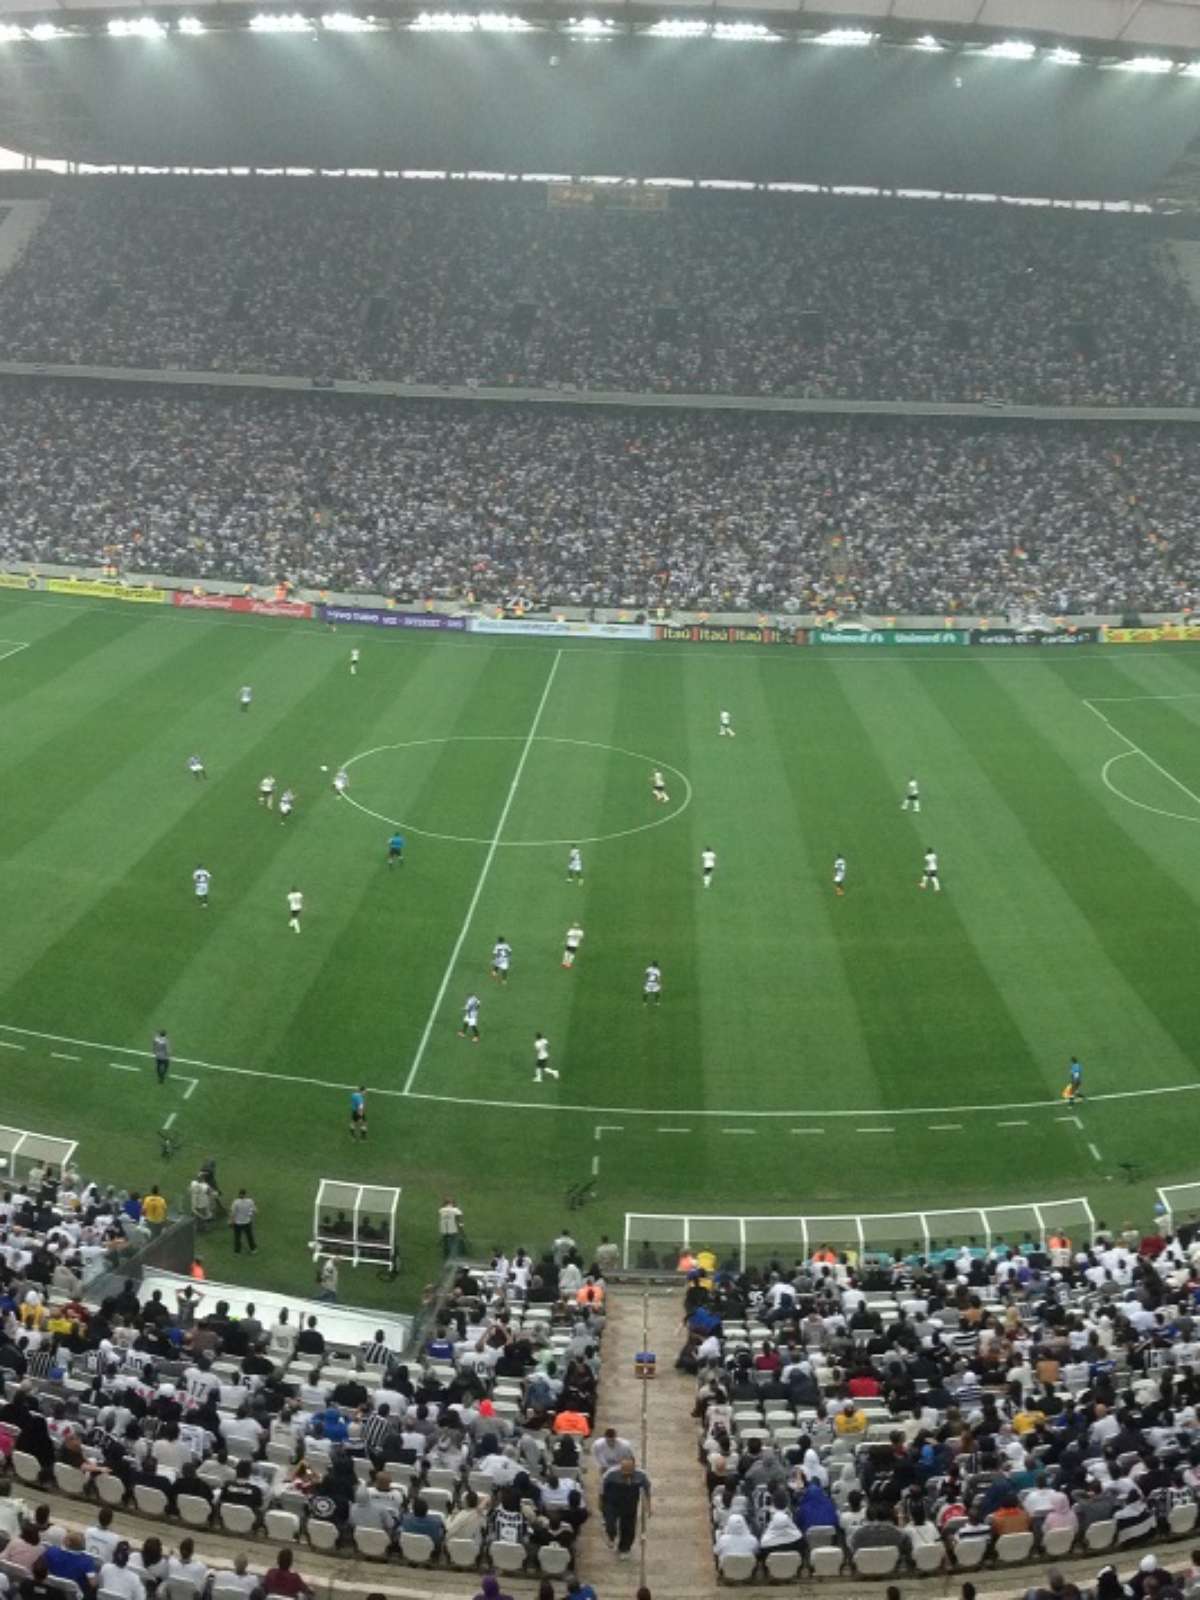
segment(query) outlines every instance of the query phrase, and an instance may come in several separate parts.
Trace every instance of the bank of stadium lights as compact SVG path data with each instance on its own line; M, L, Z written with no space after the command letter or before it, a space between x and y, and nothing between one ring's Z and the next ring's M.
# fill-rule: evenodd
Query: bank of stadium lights
M323 14L320 19L321 26L325 31L341 33L364 33L377 31L379 24L373 16L363 16L342 12Z
M139 17L137 18L116 18L108 21L107 30L110 37L122 38L135 37L147 39L161 39L166 37L168 28L154 17Z
M1140 56L1120 61L1117 65L1119 70L1148 74L1165 74L1176 70L1176 63L1166 57Z
M839 47L866 47L874 43L879 38L878 34L865 29L840 27L830 29L814 37L813 42L824 45Z
M251 17L249 24L251 31L266 33L287 33L294 34L312 32L315 24L308 18L298 13L284 14L259 13Z
M648 36L660 38L673 38L677 39L706 37L710 32L710 23L701 20L671 18L659 20L645 30Z
M532 31L534 25L524 17L506 13L484 12L476 14L440 11L419 13L409 26L414 31L422 32L461 33L483 32L512 34Z
M176 24L177 31L186 36L198 36L204 34L207 30L204 24L196 17L186 16L179 19Z
M989 45L981 52L988 57L1018 61L1029 61L1036 55L1036 46L1031 42L1020 40L1000 40Z
M616 24L610 19L589 16L580 18L571 17L563 27L564 32L578 38L597 40L614 36L618 30Z
M1047 53L1046 59L1055 64L1064 65L1080 65L1083 61L1082 55L1079 51L1060 46L1052 49Z
M925 34L912 41L912 48L921 51L931 53L938 53L944 51L945 47L933 34Z
M779 41L783 36L760 23L746 22L717 22L712 25L711 37L716 40L731 42L746 42L750 41L771 42Z

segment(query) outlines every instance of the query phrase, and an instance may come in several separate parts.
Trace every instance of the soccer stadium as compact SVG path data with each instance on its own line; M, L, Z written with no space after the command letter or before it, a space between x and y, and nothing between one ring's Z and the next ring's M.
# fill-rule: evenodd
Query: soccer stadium
M0 0L0 1374L0 1600L695 1600L727 1588L996 1600L1200 1600L1200 568L1200 0L514 0L504 9L291 0Z

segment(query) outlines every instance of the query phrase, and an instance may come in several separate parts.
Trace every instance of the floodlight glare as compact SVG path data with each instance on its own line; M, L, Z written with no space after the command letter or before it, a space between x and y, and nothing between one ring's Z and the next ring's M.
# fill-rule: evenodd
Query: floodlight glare
M1170 73L1174 68L1175 63L1168 58L1149 56L1140 56L1123 61L1118 64L1120 70L1152 74Z
M1049 52L1048 59L1055 64L1078 65L1082 63L1082 56L1079 51L1060 46L1055 48Z
M18 42L24 35L24 31L21 27L11 24L0 24L0 43Z
M913 41L913 48L927 52L941 52L945 48L936 37L931 34L925 34Z
M513 33L531 31L533 26L528 20L521 16L490 12L479 13L477 21L479 31Z
M878 36L867 30L855 28L833 28L817 36L815 42L826 45L850 47L862 47L871 45Z
M1035 54L1035 46L1030 42L1018 40L1004 40L998 41L987 47L983 54L998 58L1023 61L1032 59Z
M1194 77L1200 77L1200 62L1192 62L1183 68L1181 72L1181 76Z
M39 23L28 31L28 37L38 42L43 42L63 36L65 32L52 23Z
M696 38L706 36L709 32L709 23L696 19L662 19L646 30L650 36L666 38Z
M713 39L736 42L747 41L777 41L781 36L761 23L743 22L716 22L712 27L712 35Z
M313 25L308 19L297 13L276 15L261 13L251 18L249 26L253 31L281 33L298 33L312 31Z
M107 25L107 30L110 36L121 37L162 38L166 36L166 29L162 23L151 17L123 18L110 20Z
M179 19L176 25L178 32L190 36L201 35L207 31L204 24L196 17L186 16Z
M328 31L346 33L362 33L375 30L377 25L373 17L361 17L350 13L338 12L322 15L321 20L321 27Z
M421 12L409 26L415 31L461 33L475 31L477 20L472 14L441 12Z
M563 31L584 38L598 38L611 33L615 25L609 20L590 16L581 18L571 18Z

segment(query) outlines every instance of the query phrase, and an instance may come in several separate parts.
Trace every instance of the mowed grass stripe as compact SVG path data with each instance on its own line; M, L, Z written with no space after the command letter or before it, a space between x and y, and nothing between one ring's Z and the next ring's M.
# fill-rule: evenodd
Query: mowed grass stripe
M1030 1056L1039 1063L1038 1083L1026 1083L1020 1093L1061 1090L1071 1053L1093 1063L1124 1058L1124 1046L1152 1040L1170 1082L1186 1072L1171 1041L1110 962L1090 922L1029 837L1027 814L1033 795L1016 811L927 690L930 671L914 664L889 671L887 702L854 679L844 684L871 735L897 768L907 759L923 785L922 815L901 817L916 849L930 843L938 850L948 893L982 963L1020 1028ZM1055 721L1075 711L1074 696L1064 706L1061 682L1047 664L1044 674L1025 669L993 716L975 715L971 725L976 743L992 747L1009 743L1032 752L1038 739L1022 712L1036 700L1053 702ZM993 1054L991 1039L982 1036L966 1069L974 1100L1019 1098L1008 1056ZM1056 794L1061 816L1071 817L1085 799L1078 779L1071 791ZM1098 1073L1088 1080L1093 1089L1119 1086ZM1037 886L1032 916L1030 883Z
M1013 718L1015 684L991 674L978 680L969 699L945 677L928 682L927 692L951 723L959 727L978 764L1013 811L1024 817L1026 832L1042 863L1041 876L1055 879L1089 924L1109 964L1175 1047L1165 1060L1156 1045L1159 1031L1108 1067L1113 1076L1127 1078L1131 1070L1148 1082L1179 1081L1186 1074L1193 1034L1187 969L1200 932L1200 911L1195 900L1137 840L1139 813L1128 807L1131 822L1125 827L1111 814L1110 798L1097 784L1089 786L1096 740L1090 729L1072 720L1068 691L1058 684L1048 703L1026 693L1023 717ZM1075 981L1094 997L1098 1017L1107 1019L1117 1011L1111 990L1082 964ZM1030 918L1036 922L1044 913L1035 889L1031 895Z
M875 694L885 708L891 693L891 674L832 663L818 691L805 697L803 714L792 729L790 756L802 776L803 826L814 842L824 839L829 861L841 850L849 866L847 895L831 911L831 924L842 948L846 979L860 1014L862 1029L879 1084L879 1105L934 1104L963 1100L963 1075L978 1060L981 1044L1006 1064L1011 1099L1032 1098L1042 1089L1039 1073L1001 992L995 986L968 936L952 894L918 890L925 843L898 808L909 763L893 766L863 723L846 687L846 675L854 671L867 682L854 696ZM949 771L955 758L956 742L937 739L936 766ZM837 1072L838 1063L829 1061L824 1071Z

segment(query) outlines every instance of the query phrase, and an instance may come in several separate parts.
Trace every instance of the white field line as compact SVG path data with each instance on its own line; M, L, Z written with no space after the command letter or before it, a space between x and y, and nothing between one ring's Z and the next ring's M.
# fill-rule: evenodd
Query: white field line
M1164 767L1154 758L1113 724L1091 699L1084 699L1084 703L1093 714L1100 719L1109 730L1127 746L1130 752L1138 754L1163 777L1191 800L1200 811L1200 796Z
M1059 1110L1062 1098L1002 1103L977 1103L956 1105L845 1109L783 1108L776 1110L747 1110L740 1108L663 1108L518 1101L444 1095L393 1088L368 1086L370 1093L379 1097L416 1099L437 1103L480 1106L498 1110L527 1110L654 1117L670 1114L710 1118L714 1117L763 1120L790 1119L800 1116L817 1119L842 1119L885 1114L904 1117L957 1114L986 1115L1015 1110ZM359 1086L353 1083L211 1062L203 1059L173 1056L172 1063L223 1074L349 1092ZM0 1023L0 1031L58 1044L152 1060L152 1051ZM1088 1092L1088 1105L1200 1092L1200 1080L1187 1083L1109 1092ZM797 1133L820 1133L826 1130L807 1128L790 1130ZM1001 1126L1028 1125L1024 1119L996 1125ZM658 1131L686 1133L692 1130L663 1128ZM623 1125L597 1125L614 1129Z
M600 1140L605 1132L623 1131L623 1125L614 1125L596 1124L594 1130L594 1137L596 1141Z
M134 1073L138 1073L142 1070L138 1066L125 1063L115 1062L109 1062L108 1065L111 1069Z
M459 933L451 952L403 1087L403 1094L411 1092L460 955L473 923L475 914L499 847L508 818L563 656L563 651L560 647L555 653L502 808Z
M83 1058L74 1054L56 1051L50 1051L51 1058L74 1062L80 1062Z
M961 1131L962 1124L956 1123L943 1123L937 1124L929 1125L928 1131Z
M1102 1158L1100 1151L1094 1143L1089 1142L1087 1147L1092 1156L1095 1161L1100 1162Z
M19 642L0 639L0 662L5 660L30 647L30 642L26 641Z
M177 1116L177 1112L170 1113L162 1126L162 1131L169 1131L175 1121Z
M199 1079L180 1076L177 1081L188 1084L182 1095L184 1101L189 1100L199 1083Z
M0 1041L0 1047L12 1050L21 1051L26 1048L23 1044L5 1041Z
M600 1164L599 1154L595 1154L592 1159L591 1168L591 1174L594 1179L599 1176Z

